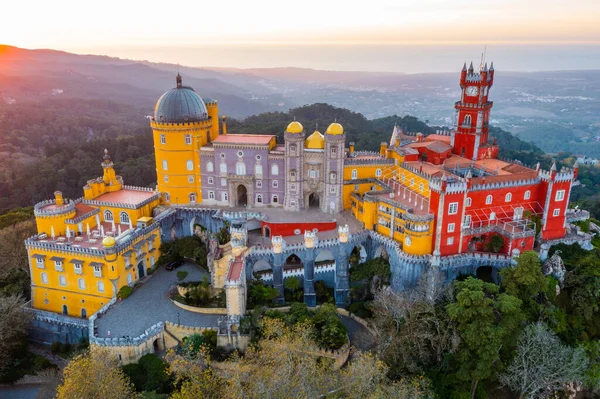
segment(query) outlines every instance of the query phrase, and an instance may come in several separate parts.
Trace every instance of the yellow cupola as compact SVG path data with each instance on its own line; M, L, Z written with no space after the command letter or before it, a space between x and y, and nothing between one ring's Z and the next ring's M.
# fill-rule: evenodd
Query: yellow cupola
M317 130L315 130L305 141L305 148L310 149L324 149L325 144L324 141L324 136Z
M114 237L106 236L102 241L102 245L106 248L112 247L116 244L116 240Z
M328 126L326 133L326 134L335 135L342 135L344 132L342 125L336 122L333 123Z
M303 132L303 125L296 121L292 121L288 126L287 125L286 132L294 134L298 134Z

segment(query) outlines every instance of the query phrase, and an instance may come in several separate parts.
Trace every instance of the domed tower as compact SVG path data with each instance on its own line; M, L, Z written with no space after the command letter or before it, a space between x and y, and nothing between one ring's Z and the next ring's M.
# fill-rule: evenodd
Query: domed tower
M156 103L153 119L150 124L153 130L158 190L165 194L165 199L167 203L175 205L187 205L201 202L200 148L215 139L219 135L218 118L218 107L216 101L210 99L208 104L190 87L182 85L182 76L177 73L176 82L176 87L163 94Z
M290 211L298 211L304 208L303 191L303 185L304 175L303 171L304 165L304 142L305 138L303 126L298 121L293 121L288 126L284 134L285 146L285 186L284 209Z
M343 185L343 178L345 139L344 129L339 123L335 122L330 125L327 130L324 139L325 144L324 155L326 161L324 164L324 177L325 185L324 196L325 200L321 204L321 211L329 213L340 213L343 209L343 201L342 197Z

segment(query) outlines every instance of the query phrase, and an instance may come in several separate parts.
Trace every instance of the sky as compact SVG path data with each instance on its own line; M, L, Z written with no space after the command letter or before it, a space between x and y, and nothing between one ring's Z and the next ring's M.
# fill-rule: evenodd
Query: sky
M447 48L477 48L478 54L486 44L490 49L520 46L580 46L584 51L575 56L585 58L586 51L597 50L600 43L600 0L367 0L304 0L300 1L270 0L220 0L216 1L196 0L160 1L104 0L96 3L78 0L10 0L1 3L0 43L27 48L50 48L80 53L99 54L163 62L175 62L195 66L287 66L285 57L294 55L290 48L299 49L296 55L302 66L335 67L336 63L322 58L339 56L345 59L339 69L347 69L353 57L360 61L362 50L371 48L406 49L412 47ZM389 70L389 67L376 67L383 54L379 54L367 69Z

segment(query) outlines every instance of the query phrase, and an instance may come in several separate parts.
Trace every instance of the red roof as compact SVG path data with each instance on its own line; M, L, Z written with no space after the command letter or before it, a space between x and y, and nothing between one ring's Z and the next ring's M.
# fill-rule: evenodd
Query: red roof
M276 136L270 135L241 134L227 134L225 135L221 135L214 140L213 141L214 144L246 144L267 145Z
M242 258L238 256L230 267L229 272L227 279L229 281L239 281L240 279L243 263L241 259Z
M152 191L146 191L131 189L122 189L115 192L105 193L93 199L93 201L113 202L114 203L136 205L154 196L156 193Z
M450 144L451 140L451 137L446 135L434 134L430 134L423 139L426 141L440 141Z
M82 203L81 202L75 204L76 215L73 217L75 218L89 213L95 210L96 208L90 206Z

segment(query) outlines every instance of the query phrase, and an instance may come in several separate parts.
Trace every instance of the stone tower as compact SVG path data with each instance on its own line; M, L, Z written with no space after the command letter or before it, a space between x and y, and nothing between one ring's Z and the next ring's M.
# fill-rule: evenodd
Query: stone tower
M343 128L338 122L331 124L328 128L325 135L324 162L324 199L321 203L321 209L323 212L335 214L343 211L343 181L345 140L345 136Z
M287 211L298 211L304 208L303 191L303 182L304 178L303 174L304 158L304 143L305 137L303 127L299 122L294 121L288 125L284 134L285 144L285 183L284 208Z

